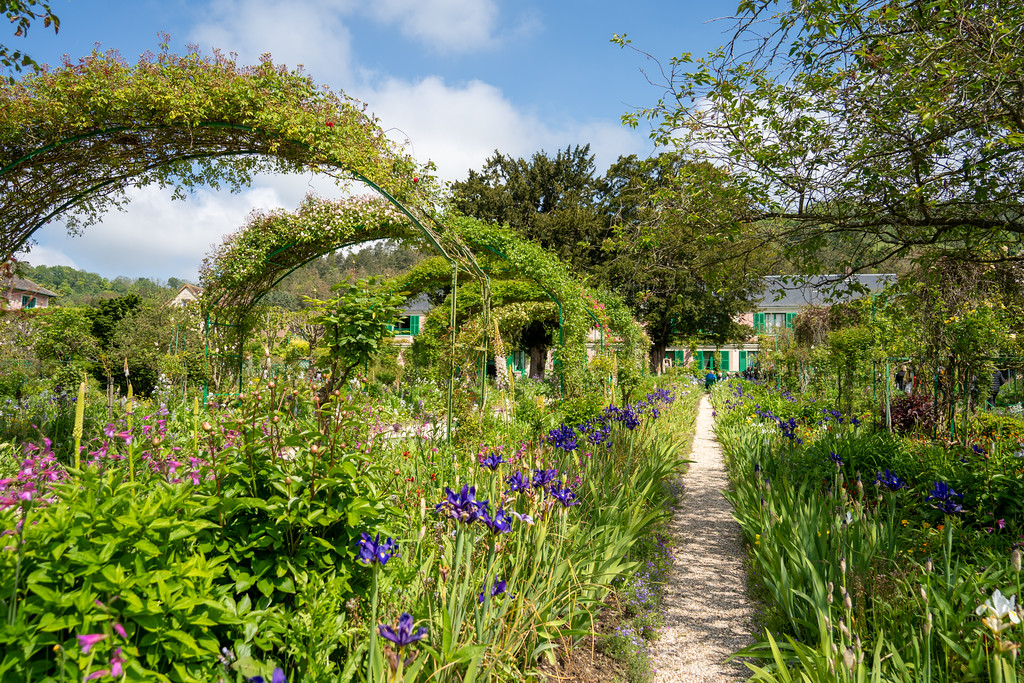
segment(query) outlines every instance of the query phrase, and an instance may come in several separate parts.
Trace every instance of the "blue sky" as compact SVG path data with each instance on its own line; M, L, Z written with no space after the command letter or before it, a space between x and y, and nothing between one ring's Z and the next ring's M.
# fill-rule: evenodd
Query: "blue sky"
M301 64L316 81L364 100L396 141L409 141L409 149L420 161L434 160L444 181L461 180L495 151L525 158L542 149L552 153L567 146L590 144L600 173L623 154L648 155L652 148L645 131L624 129L619 118L630 109L655 103L662 91L647 82L641 68L657 74L657 64L609 42L614 33L627 33L635 45L664 62L686 50L700 56L724 43L730 20L713 21L735 11L735 2L656 1L610 2L507 0L134 0L51 0L51 7L61 20L60 34L34 25L25 39L3 36L8 46L23 49L41 63L59 64L63 54L78 58L95 48L118 50L129 62L158 47L160 31L169 34L172 51L181 52L189 45L237 53L240 63L255 63L263 52L291 67ZM171 201L169 192L150 187L133 192L128 211L111 213L81 236L69 237L59 222L36 233L37 244L26 258L32 264L66 264L108 276L194 279L202 256L226 234L238 228L252 209L295 206L309 190L328 196L339 192L329 181L311 176L261 176L241 194L201 190L184 201Z

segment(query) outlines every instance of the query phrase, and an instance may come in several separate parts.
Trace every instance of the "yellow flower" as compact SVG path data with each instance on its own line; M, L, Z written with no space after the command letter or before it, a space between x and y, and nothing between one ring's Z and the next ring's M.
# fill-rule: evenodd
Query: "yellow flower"
M901 519L901 525L905 527L909 525L909 521L907 519L903 519L902 521Z
M924 522L923 521L922 526L925 529L930 529L931 527L930 523Z

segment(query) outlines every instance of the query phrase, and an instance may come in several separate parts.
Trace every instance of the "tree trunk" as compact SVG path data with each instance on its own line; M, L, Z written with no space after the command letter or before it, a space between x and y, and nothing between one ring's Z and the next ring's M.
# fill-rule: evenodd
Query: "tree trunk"
M543 378L545 373L545 368L547 357L547 349L543 346L530 346L529 351L530 361L528 377L533 378Z
M653 344L650 351L650 364L651 372L656 375L661 375L664 367L664 361L666 354L667 346L663 344Z

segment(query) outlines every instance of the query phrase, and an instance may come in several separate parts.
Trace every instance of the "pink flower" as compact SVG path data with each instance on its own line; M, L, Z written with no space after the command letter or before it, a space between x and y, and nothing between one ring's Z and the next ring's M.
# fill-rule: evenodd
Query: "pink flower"
M82 649L82 653L87 654L94 645L107 638L107 634L103 633L94 634L78 635L76 636Z
M127 639L127 635L125 630L123 626L118 623L114 623L113 630L121 637ZM120 652L120 648L118 648L117 652Z

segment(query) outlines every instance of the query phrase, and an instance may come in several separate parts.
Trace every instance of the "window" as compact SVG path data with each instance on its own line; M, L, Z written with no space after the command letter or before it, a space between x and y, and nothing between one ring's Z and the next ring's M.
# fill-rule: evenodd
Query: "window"
M28 295L22 295L22 309L28 309L35 308L36 304L36 298Z
M755 332L762 333L772 333L778 330L788 328L792 328L797 313L767 313L754 313L754 326Z

